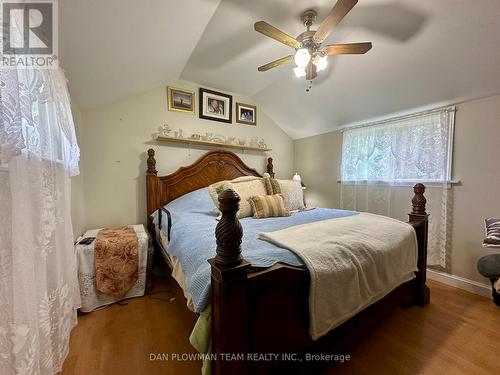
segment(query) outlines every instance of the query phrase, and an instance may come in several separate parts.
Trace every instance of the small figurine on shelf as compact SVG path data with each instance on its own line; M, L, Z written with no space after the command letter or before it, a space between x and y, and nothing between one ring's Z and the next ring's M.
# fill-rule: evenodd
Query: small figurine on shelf
M166 123L162 125L158 128L158 129L161 136L169 136L172 131L171 127L167 124Z
M221 143L226 143L226 137L222 135L218 134L216 134L212 137L212 141L214 142Z
M252 147L258 147L258 138L252 138L250 141L249 145Z
M183 138L183 131L184 130L180 129L178 131L178 138Z
M244 139L239 138L238 141L239 145L244 146L246 142L246 140Z
M227 144L234 144L236 139L235 137L228 137L226 141Z
M190 138L190 139L199 140L200 140L201 136L199 135L201 134L193 133Z
M267 147L266 143L265 143L263 138L259 138L261 139L258 142L258 147L261 148L267 148Z

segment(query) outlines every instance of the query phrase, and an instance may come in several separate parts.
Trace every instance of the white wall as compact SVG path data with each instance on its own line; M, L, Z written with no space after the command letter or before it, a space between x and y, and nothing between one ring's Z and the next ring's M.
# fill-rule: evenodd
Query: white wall
M339 208L340 188L338 181L340 174L342 139L342 133L338 131L333 132L297 140L294 141L294 170L301 175L302 180L307 187L305 193L308 206L315 206Z
M146 152L149 147L156 150L157 167L160 176L171 173L180 167L194 162L204 153L215 148L208 146L193 146L190 151L187 145L170 143L159 143L153 139L153 133L157 132L159 126L165 122L174 128L183 128L185 137L195 132L203 134L208 132L250 140L254 137L262 137L272 151L267 154L247 151L244 155L239 149L229 149L237 154L250 166L261 172L265 171L266 157L271 156L275 159L275 171L280 178L292 176L293 154L293 142L266 114L258 109L257 126L253 126L235 123L231 124L198 119L198 84L181 81L171 85L196 91L196 115L167 111L166 87L162 87L130 97L116 103L95 109L82 110L82 123L79 141L81 152L81 170L84 178L85 228L91 228L139 223L146 223L146 194L145 190ZM253 103L251 99L233 94L233 102Z
M450 274L487 284L487 280L477 273L476 265L478 258L492 252L482 248L481 244L484 237L484 218L500 216L500 94L486 98L463 103L457 106L454 141L453 170L453 178L461 180L461 185L452 187L451 228ZM340 170L342 135L340 131L329 133L294 141L294 170L301 174L303 180L307 187L306 193L309 204L333 207L339 207L340 190L337 181L340 176Z
M481 282L487 283L487 280L478 274L476 267L477 259L492 252L480 247L484 236L484 218L493 217L500 217L500 95L494 96L457 105L454 144L453 171L454 178L462 181L462 185L454 187L451 247L452 247L451 272L456 275Z
M75 239L83 233L85 228L85 215L83 175L81 174L71 178L71 207L72 217L73 233ZM73 102L71 106L75 127L77 139L79 142L82 137L82 119L81 112L77 105Z

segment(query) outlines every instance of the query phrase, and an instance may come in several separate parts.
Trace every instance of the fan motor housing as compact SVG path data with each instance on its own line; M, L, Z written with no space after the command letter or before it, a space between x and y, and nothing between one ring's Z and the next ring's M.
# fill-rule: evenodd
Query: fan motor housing
M296 37L297 41L299 41L301 45L301 48L306 48L313 51L319 48L320 44L314 42L313 38L315 34L316 30L310 30L311 25L314 23L317 18L317 14L316 10L312 9L307 9L309 10L304 11L301 16L301 20L304 26L308 29Z
M307 30L309 31L305 31L297 36L296 38L300 43L302 48L312 49L313 50L317 49L317 48L321 45L315 42L314 43L313 37L316 31L314 30Z

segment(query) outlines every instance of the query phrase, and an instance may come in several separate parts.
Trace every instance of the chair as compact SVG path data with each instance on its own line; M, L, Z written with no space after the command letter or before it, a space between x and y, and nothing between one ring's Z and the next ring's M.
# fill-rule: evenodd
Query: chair
M477 265L479 273L490 280L492 284L492 290L493 300L496 305L500 307L500 254L491 254L480 258ZM492 218L485 220L486 237L483 242L483 247L492 248L497 248L500 252L500 219Z
M500 254L492 254L480 258L477 265L479 273L490 280L492 284L492 289L493 300L496 305L500 307L500 294L497 289L500 289Z

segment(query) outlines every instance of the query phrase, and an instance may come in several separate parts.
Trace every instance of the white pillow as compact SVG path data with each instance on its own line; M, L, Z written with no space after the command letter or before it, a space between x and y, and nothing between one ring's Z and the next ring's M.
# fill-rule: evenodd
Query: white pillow
M251 178L253 179L241 180L236 179L229 182L225 182L223 186L223 190L230 189L234 190L240 197L240 208L237 214L238 219L239 218L249 217L253 216L253 212L252 207L250 203L249 198L256 195L268 195L262 178L255 177Z
M232 189L236 191L240 196L240 211L238 212L239 214L244 200L246 203L249 196L244 199L242 194L246 194L245 186L239 186L241 193L236 189L238 189L237 185L233 186L228 184L238 184L247 182L251 182L259 188L261 183L264 187L265 192L265 187L262 181L262 178L254 176L243 176L230 180L226 180L214 183L208 186L208 190L211 197L215 205L214 209L215 213L220 213L219 206L218 198L218 194L224 190L228 189ZM247 213L248 209L245 204L245 208L244 212ZM247 216L253 216L251 214ZM246 216L240 216L243 217L248 217ZM257 183L254 182L257 181Z
M277 180L280 186L281 192L284 198L285 206L289 211L300 210L305 209L304 202L304 198L302 186L300 182L295 180Z

